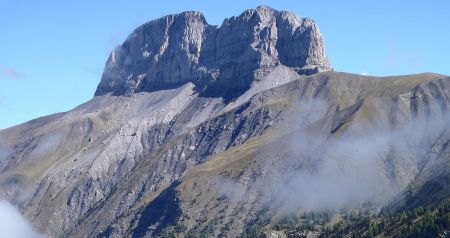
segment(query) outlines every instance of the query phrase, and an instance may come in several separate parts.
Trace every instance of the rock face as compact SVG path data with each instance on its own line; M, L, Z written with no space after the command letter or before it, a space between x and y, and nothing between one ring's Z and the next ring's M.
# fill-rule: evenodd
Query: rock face
M450 116L450 77L431 73L392 77L372 77L331 71L312 73L331 69L323 51L322 39L316 25L311 20L264 7L245 11L242 15L228 19L219 27L208 25L201 13L189 12L165 17L148 23L137 29L122 46L115 50L109 58L95 97L70 111L39 118L11 128L0 130L0 199L6 199L17 205L37 230L52 237L237 237L253 225L271 226L286 214L337 209L398 209L435 203L450 197ZM268 231L267 236L318 237L317 232L280 233Z
M276 66L282 65L291 67L301 74L310 74L332 69L324 51L323 40L318 27L311 19L301 18L293 13L282 11L277 11L269 7L262 6L255 9L247 10L239 16L226 19L220 27L209 25L201 12L184 12L180 14L166 16L147 23L135 30L123 44L112 52L106 64L104 74L95 94L97 96L111 92L117 95L129 94L134 92L151 91L174 88L189 82L194 83L200 93L228 98L235 97L248 89L253 81L261 79Z

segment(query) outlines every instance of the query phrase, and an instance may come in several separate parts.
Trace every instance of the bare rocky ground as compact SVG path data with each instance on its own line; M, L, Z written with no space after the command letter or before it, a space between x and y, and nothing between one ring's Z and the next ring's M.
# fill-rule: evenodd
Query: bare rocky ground
M129 39L111 54L94 98L70 111L40 118L0 131L0 196L16 204L37 229L51 237L146 237L199 235L237 237L249 225L264 219L275 222L287 214L310 211L350 209L397 210L405 207L428 206L448 198L450 120L448 116L450 80L447 76L429 73L391 77L371 77L332 71L324 52L320 32L312 20L266 7L259 7L225 20L221 27L208 25L202 14L193 12L167 16L143 25L130 35Z

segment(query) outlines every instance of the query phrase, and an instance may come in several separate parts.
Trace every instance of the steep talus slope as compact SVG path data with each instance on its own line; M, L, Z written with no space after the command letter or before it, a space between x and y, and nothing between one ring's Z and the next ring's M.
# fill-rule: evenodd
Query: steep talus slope
M32 163L36 157L23 156L24 161L7 165L2 174L2 189L10 199L24 199L16 201L24 207L26 213L38 226L51 228L48 232L54 235L62 234L77 236L81 234L97 235L104 230L108 234L146 234L149 223L168 225L178 222L190 229L198 223L197 231L217 216L227 204L227 199L217 187L221 180L233 187L237 184L244 184L242 190L252 194L254 200L246 200L244 205L229 205L227 215L216 223L233 227L231 235L241 232L245 223L255 220L260 209L265 208L270 198L256 195L268 191L260 191L256 181L274 173L281 173L288 170L293 160L287 159L282 163L283 154L296 153L291 143L294 139L285 139L306 127L322 141L344 133L355 120L361 124L377 121L386 128L396 127L436 109L432 104L448 105L448 96L445 91L449 79L439 75L428 74L388 78L378 78L331 72L302 77L278 87L257 93L241 104L228 111L222 100L193 96L191 84L178 89L136 94L131 97L98 97L66 114L54 116L57 120L40 119L30 122L30 133L39 138L46 138L58 133L75 141L80 140L79 144L69 143L57 144L54 150L46 150L50 162L39 165L25 163L27 159ZM167 207L179 207L183 215L173 217L170 221L161 222L162 217L146 222L145 213L154 214L151 208L154 200L163 203L171 199L158 199L158 196L179 196L172 199L178 203ZM419 164L413 169L396 157L384 171L396 171L385 178L404 188L417 173ZM29 138L20 133L15 139L9 135L25 132L19 126L7 129L8 134L2 134L2 141L12 143L20 138ZM183 177L188 170L209 160L205 167L213 165L213 172L204 172L203 166L190 172L185 183ZM34 187L36 192L30 198L20 194L21 188ZM173 113L172 103L190 96L191 100L176 103L179 112ZM38 139L37 146L33 149L33 144L16 152L34 150L46 139ZM192 214L209 214L211 218L202 220ZM205 113L213 115L201 121L196 117ZM271 171L271 163L279 164L279 168ZM180 192L162 192L167 189L172 190L183 188ZM38 168L41 174L28 178ZM227 224L234 213L241 216L232 218L233 224ZM200 186L190 188L198 178ZM46 124L41 136L38 129ZM271 155L281 162L270 161ZM159 226L155 231L160 232L165 227ZM438 106L439 110L445 111L446 106ZM208 198L195 197L202 193ZM230 204L243 202L231 200ZM209 179L217 185L209 185ZM173 114L167 115L168 107ZM173 94L168 98L159 96ZM199 202L193 203L193 197ZM199 191L195 196L192 191ZM40 182L34 186L36 180Z
M0 131L0 196L16 204L38 229L52 237L154 237L171 234L182 236L189 234L237 237L248 225L270 217L272 223L287 213L326 209L383 208L393 210L447 198L447 170L443 169L448 163L449 122L448 117L450 78L432 73L381 78L330 71L331 67L324 52L322 36L313 20L263 6L224 20L221 26L210 26L200 12L187 12L168 16L146 23L134 31L125 42L111 53L94 98L70 111L40 118Z
M320 206L358 206L370 201L370 207L378 209L402 192L412 182L423 173L423 164L430 163L427 148L435 147L433 143L442 140L440 130L449 126L449 122L436 122L432 125L412 124L417 118L427 118L429 112L438 114L447 112L443 107L432 105L448 105L449 98L443 89L434 85L448 86L450 80L444 76L426 74L391 78L377 78L338 73L322 73L263 92L250 100L250 104L264 102L264 108L283 107L279 117L280 123L273 124L267 132L212 157L210 161L195 168L161 195L167 203L161 206L177 207L182 212L169 220L156 220L148 213L153 203L140 209L137 216L120 218L108 230L108 234L125 234L120 225L126 221L126 234L146 234L155 236L168 231L176 233L182 227L184 233L204 234L208 229L217 235L237 236L248 225L268 215L274 219L292 212L307 210L318 205L311 203L310 199L322 199L303 184L289 184L297 180L307 180L315 186L321 186L325 189L343 189L343 192L325 192L325 196L336 196L320 202ZM342 186L326 180L319 182L314 181L321 179L321 170L342 178ZM359 193L346 195L348 185L366 194L361 198ZM404 139L415 135L419 141L428 136L431 143ZM345 160L352 157L355 151L362 160ZM328 167L335 159L342 168ZM354 132L354 127L366 126L364 131ZM335 203L343 195L342 202L353 201L348 204ZM304 111L317 114L311 117L305 116ZM348 84L359 85L351 88L343 86ZM349 94L353 90L358 90L359 94ZM448 161L448 157L441 157L441 161ZM438 154L443 148L435 149ZM364 145L370 149L360 149ZM304 138L313 138L310 142ZM398 84L402 86L390 87ZM335 147L342 146L342 150Z

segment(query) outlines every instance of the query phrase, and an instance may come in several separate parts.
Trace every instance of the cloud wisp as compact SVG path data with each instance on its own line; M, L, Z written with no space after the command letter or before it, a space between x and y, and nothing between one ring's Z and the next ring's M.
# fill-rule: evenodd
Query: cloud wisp
M15 69L11 67L2 66L1 69L2 75L7 78L10 79L14 80L18 80L23 79L23 75L20 73Z
M35 231L32 226L22 215L17 208L5 200L0 200L0 237L17 238L42 238L47 237Z
M419 166L431 157L424 156L424 152L429 151L433 140L437 139L446 128L450 128L450 115L438 106L429 105L432 113L411 120L393 128L387 126L384 120L378 117L368 126L364 120L356 120L338 135L329 136L329 131L322 126L317 124L318 120L323 121L331 107L324 102L315 100L302 106L306 111L300 110L300 116L296 118L299 128L283 138L265 146L256 157L263 158L261 166L256 170L247 174L261 174L248 186L242 184L249 184L240 178L224 180L221 187L226 193L230 199L242 202L239 198L248 198L248 193L267 194L266 198L257 198L283 215L292 212L317 211L335 211L363 207L371 209L379 209L393 198L404 190L418 172ZM315 112L309 109L315 108ZM230 196L236 194L240 196Z

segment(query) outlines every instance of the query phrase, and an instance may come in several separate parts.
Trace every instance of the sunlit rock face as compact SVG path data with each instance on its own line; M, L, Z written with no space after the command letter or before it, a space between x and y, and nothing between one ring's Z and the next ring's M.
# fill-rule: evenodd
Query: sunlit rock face
M106 64L104 73L95 95L101 95L111 92L117 95L129 94L144 91L152 91L177 87L188 82L195 83L197 91L208 95L221 96L229 98L237 96L248 89L254 80L259 80L270 72L274 67L282 65L294 68L298 73L307 75L332 69L324 51L323 40L318 27L311 19L303 18L289 12L275 10L269 7L262 6L255 9L248 10L238 16L225 19L220 27L209 25L201 12L184 12L180 14L166 16L149 22L136 29L123 44L112 52Z
M431 73L385 77L373 77L333 71L323 51L322 37L313 21L266 7L259 7L225 20L220 27L208 25L201 13L189 12L164 17L141 26L119 47L111 53L95 97L72 110L43 117L0 131L0 198L15 204L37 231L51 237L171 237L170 232L177 237L239 237L246 228L262 220L274 222L288 214L301 214L305 212L375 210L433 205L450 196L450 139L450 77Z

